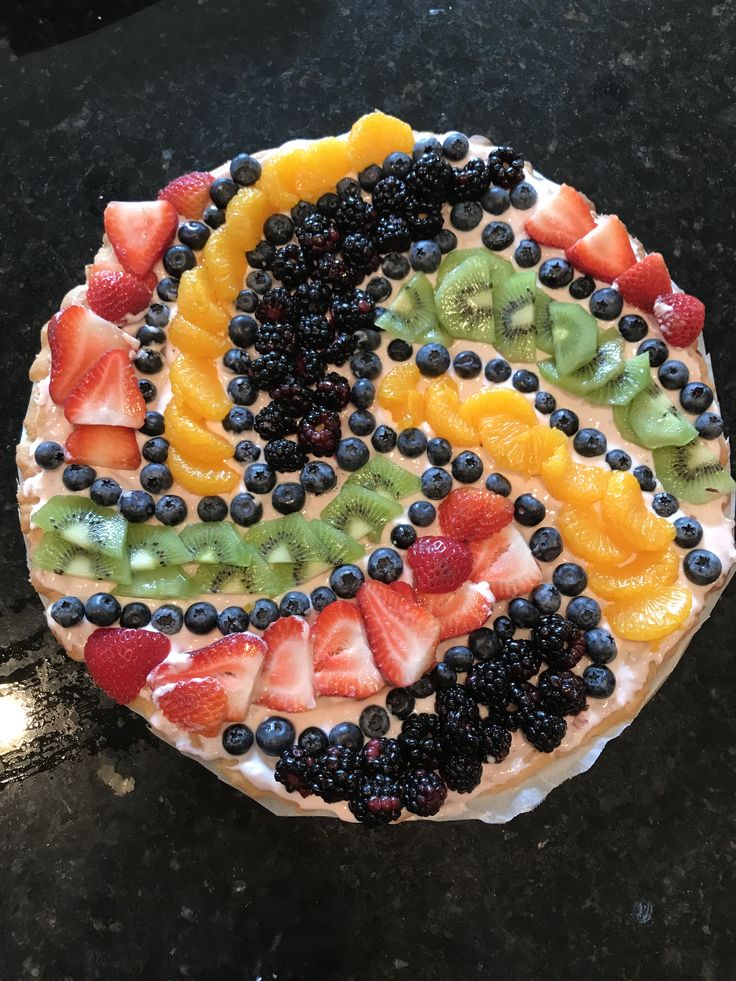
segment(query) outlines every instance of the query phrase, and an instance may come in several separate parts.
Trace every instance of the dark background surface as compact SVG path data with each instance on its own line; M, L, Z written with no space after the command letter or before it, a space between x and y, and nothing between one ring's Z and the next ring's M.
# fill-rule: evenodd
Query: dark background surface
M29 391L27 373L41 327L97 247L106 199L148 197L178 172L217 165L233 153L346 130L355 117L377 105L421 128L457 128L511 142L553 179L568 180L629 223L649 249L662 249L678 284L702 297L709 309L707 333L726 421L733 427L736 357L732 320L736 10L732 0L716 3L573 0L515 3L479 0L337 1L166 0L155 4L5 1L0 17L0 169L0 309L5 347L2 384L4 519L0 526L0 694L23 694L32 718L26 744L0 758L0 975L1 979L193 978L244 979L489 978L495 981L580 977L612 979L724 979L734 977L734 820L735 761L734 590L727 594L662 692L589 773L557 789L541 808L505 826L417 823L370 833L332 822L277 819L154 739L141 721L106 701L52 641L27 577L14 503L13 451Z

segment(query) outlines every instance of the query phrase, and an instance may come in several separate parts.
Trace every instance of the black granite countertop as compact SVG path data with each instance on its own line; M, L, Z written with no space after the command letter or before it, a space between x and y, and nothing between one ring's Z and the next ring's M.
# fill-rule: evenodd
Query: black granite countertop
M489 978L499 981L580 977L631 980L733 978L736 953L734 918L736 747L733 590L722 601L665 688L589 772L555 791L541 808L505 826L416 823L370 833L322 820L279 820L156 740L141 721L109 703L61 652L48 631L27 577L15 510L13 453L30 386L27 375L40 329L97 246L106 199L146 197L177 172L215 165L238 151L279 144L292 136L342 132L361 113L377 105L422 128L456 128L511 142L551 177L571 182L625 220L650 248L664 251L676 281L708 304L707 336L727 423L736 421L733 274L736 4L718 3L564 0L513 3L477 0L310 0L167 0L151 4L5 0L0 17L0 170L0 310L2 314L3 521L0 525L0 694L20 697L28 710L26 741L0 756L2 979L191 978L244 979Z

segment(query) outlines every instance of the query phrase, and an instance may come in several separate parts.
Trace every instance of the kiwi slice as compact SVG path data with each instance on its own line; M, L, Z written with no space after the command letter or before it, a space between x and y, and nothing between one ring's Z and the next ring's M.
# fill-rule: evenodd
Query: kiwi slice
M683 446L664 446L653 449L653 459L656 475L666 491L674 495L679 499L695 504L704 504L721 494L733 493L736 488L736 483L704 441L699 438Z
M241 537L230 523L222 521L188 525L181 533L181 540L187 552L187 557L184 562L197 562L205 564L219 564L242 565L244 551Z
M318 546L308 522L300 513L294 513L281 518L260 522L251 529L247 537L247 542L256 547L269 564L292 563L301 563L317 558Z
M601 334L600 343L592 359L570 374L564 375L559 372L554 359L547 359L539 363L538 370L546 381L574 394L583 395L602 387L615 375L623 361L623 339L615 327Z
M130 524L128 531L128 548L130 568L133 573L168 566L177 566L192 561L190 555L176 531L170 527L161 527L136 524Z
M507 278L494 290L493 303L495 330L494 344L499 353L509 360L516 362L534 362L536 355L536 329L535 322L536 272L531 271L515 274Z
M551 331L556 365L560 375L568 375L589 362L595 356L597 345L597 323L594 317L577 304L557 301L552 301L549 307L552 323Z
M493 284L488 265L482 255L467 259L446 275L440 287L436 290L435 299L438 316L443 327L453 338L464 338L489 343L493 342L494 333L493 312Z
M434 293L431 283L424 273L418 272L401 288L392 303L376 321L377 327L410 343L436 341L446 344L447 338L440 326L434 300Z
M547 354L554 354L554 347L552 333L552 318L550 310L551 301L546 293L537 287L534 298L535 310L534 316L536 339L536 346Z
M244 565L216 564L202 564L190 580L193 596L208 593L239 594L277 596L296 583L285 571L288 567L270 565L254 547L244 543L243 550Z
M32 514L32 522L43 530L57 532L65 541L93 552L121 558L126 554L128 524L123 517L111 509L101 507L86 499L78 496L57 495L53 497Z
M121 595L126 597L170 599L188 598L197 594L192 591L190 579L180 567L170 566L142 572L131 575L129 582L117 585L113 591L114 595Z
M636 445L641 446L638 437L631 427L628 421L629 410L630 405L613 405L613 420L622 438Z
M623 406L627 404L649 384L651 378L649 357L646 353L623 362L616 373L600 388L588 393L587 398L592 404L601 405Z
M693 426L683 417L675 406L655 382L650 380L649 384L630 403L627 422L636 435L640 445L649 449L665 446L683 446L696 438L697 433Z
M127 556L117 557L90 552L65 540L57 532L46 532L33 553L32 563L37 568L53 572L59 575L69 575L85 579L104 580L116 582L124 582L130 579L130 569Z
M508 276L514 270L509 262L498 257L489 252L485 247L479 247L467 249L455 249L444 256L438 269L435 280L435 290L437 290L445 277L464 261L467 259L479 256L484 257L489 257L509 267Z
M321 513L321 519L356 540L366 537L373 542L379 542L384 525L391 519L397 517L404 512L400 504L365 488L346 483L338 494Z
M419 493L421 489L421 481L419 477L396 464L384 456L376 456L347 479L347 484L361 486L384 496L392 500L396 500Z
M315 519L309 522L309 526L318 544L318 556L319 560L332 566L347 562L355 562L364 555L364 546L343 532L321 520Z

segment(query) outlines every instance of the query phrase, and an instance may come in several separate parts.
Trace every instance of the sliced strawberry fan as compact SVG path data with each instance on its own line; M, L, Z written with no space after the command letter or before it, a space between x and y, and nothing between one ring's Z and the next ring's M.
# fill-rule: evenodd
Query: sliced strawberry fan
M276 711L299 712L315 707L314 677L310 641L310 631L308 623L302 617L293 616L278 619L265 630L263 637L267 649L263 666L259 680L256 698L257 703Z
M136 470L140 464L141 458L135 430L123 427L100 425L85 425L76 427L65 442L65 458L71 462L97 467L126 470Z
M368 641L359 609L355 604L346 600L337 600L320 612L312 628L312 641L314 664L314 681L316 693L320 695L364 699L379 692L385 685L383 678L376 665ZM413 595L408 584L402 583L408 589L413 602Z
M66 399L63 410L68 421L77 425L98 425L121 426L136 429L143 425L146 409L128 353L123 350L111 350L106 353L89 369Z
M104 227L116 256L126 272L142 279L149 274L173 239L178 225L177 209L167 200L128 202L110 201L104 212Z
M444 640L464 635L484 625L492 614L494 595L487 583L477 583L467 582L454 592L437 594L417 593L416 597L419 604L439 621L441 630L439 639Z
M606 282L612 282L637 262L626 227L616 215L602 216L594 228L568 248L565 254L575 267L584 273Z

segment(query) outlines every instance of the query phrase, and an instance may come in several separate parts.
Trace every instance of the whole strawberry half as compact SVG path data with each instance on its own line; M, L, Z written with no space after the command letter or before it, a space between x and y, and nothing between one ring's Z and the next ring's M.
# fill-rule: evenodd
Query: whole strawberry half
M94 682L110 697L120 704L127 704L137 696L143 687L150 672L165 660L170 650L170 641L166 635L145 630L121 628L101 628L94 631L86 642L84 654L86 666Z
M91 310L98 315L114 323L122 323L128 315L141 313L149 303L153 287L130 273L103 268L97 269L93 267L88 276L87 301Z
M473 556L470 548L466 543L454 538L442 536L425 536L417 539L408 551L407 560L413 572L415 589L421 592L432 593L442 593L455 590L468 579L473 563Z
M661 331L666 341L672 346L682 348L686 347L693 343L703 330L705 318L705 306L700 300L693 296L681 293L666 293L658 297L654 304L654 314Z
M209 172L190 172L174 179L158 192L158 198L163 199L171 203L179 214L189 219L200 218L204 210L210 203L209 190L214 178Z

